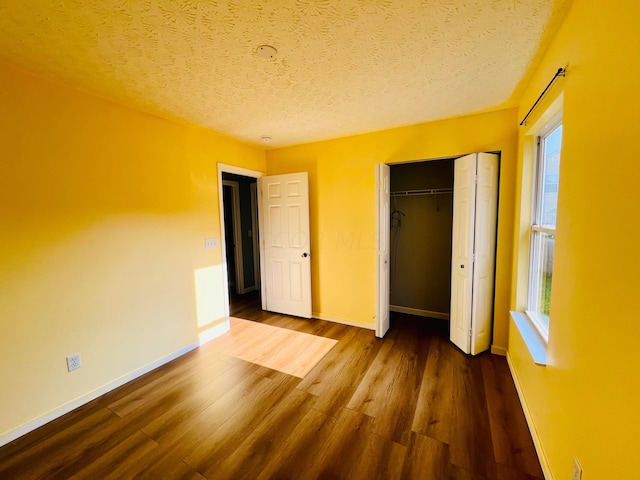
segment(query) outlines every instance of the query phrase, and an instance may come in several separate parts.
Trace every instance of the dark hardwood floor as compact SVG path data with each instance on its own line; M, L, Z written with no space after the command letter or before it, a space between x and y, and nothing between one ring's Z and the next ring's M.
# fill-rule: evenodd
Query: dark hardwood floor
M340 341L303 380L225 355L204 346L105 395L0 449L0 479L132 479L381 479L530 480L544 478L505 359L488 353L469 358L449 343L446 322L394 314L391 329L384 339L376 339L372 331L318 320L305 320L261 311L257 295L232 296L232 315L239 317L334 339Z

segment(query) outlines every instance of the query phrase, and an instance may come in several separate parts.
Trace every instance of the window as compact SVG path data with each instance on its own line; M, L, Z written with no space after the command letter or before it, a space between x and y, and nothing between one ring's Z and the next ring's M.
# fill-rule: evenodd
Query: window
M557 202L560 158L562 138L562 125L560 119L545 127L538 139L531 231L530 259L529 272L529 283L527 303L527 314L543 340L548 342L550 297L553 272L554 248L556 233Z

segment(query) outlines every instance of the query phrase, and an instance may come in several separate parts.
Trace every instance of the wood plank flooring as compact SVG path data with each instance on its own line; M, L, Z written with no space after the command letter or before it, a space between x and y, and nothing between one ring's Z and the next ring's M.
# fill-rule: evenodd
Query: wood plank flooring
M217 351L249 362L254 363L298 377L304 378L317 364L339 341L336 340L252 321L238 318L231 316L230 321L230 329L229 333L211 341L209 347Z
M257 295L233 298L232 316L339 341L303 379L224 354L206 345L107 394L0 449L0 479L336 479L531 480L544 478L505 359L487 353L473 358L463 354L448 341L447 323L399 314L392 316L392 328L384 339L376 339L372 331L318 320L306 320L260 311Z

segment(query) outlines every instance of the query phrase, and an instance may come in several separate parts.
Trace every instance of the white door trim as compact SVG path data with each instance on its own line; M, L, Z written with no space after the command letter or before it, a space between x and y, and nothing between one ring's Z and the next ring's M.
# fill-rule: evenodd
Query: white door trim
M266 174L262 172L225 164L219 162L217 166L218 174L218 195L219 217L219 225L221 252L221 260L223 279L225 306L225 315L227 323L227 327L229 327L229 293L228 276L226 258L226 248L224 234L224 215L223 192L223 185L222 174L225 173L235 174L258 179ZM259 224L261 225L260 216L260 209L258 215ZM261 266L261 276L262 274L262 264ZM261 252L261 260L262 258L262 250Z
M381 222L380 201L380 194L381 186L378 181L376 188L376 216L378 223L378 236L377 243L376 268L379 273L379 262L381 246L381 235L380 226ZM380 314L380 307L382 299L382 295L389 295L389 292L381 290L380 285L380 279L378 274L377 284L376 307L376 332L380 332L383 328L382 322L382 318ZM435 160L456 160L471 154L463 154L458 155L417 160L413 160L389 163L386 165L394 165L421 162ZM499 152L485 152L498 159L498 173L499 171ZM495 237L492 244L495 255ZM499 191L499 177L497 180L497 188ZM380 165L376 165L377 172L379 172ZM496 204L496 225L497 223L497 202ZM495 291L494 296L491 300L493 307L493 303L495 296ZM485 153L479 153L478 155L485 155ZM495 266L495 256L493 260ZM454 180L454 189L455 187L455 178ZM495 286L495 278L493 280Z

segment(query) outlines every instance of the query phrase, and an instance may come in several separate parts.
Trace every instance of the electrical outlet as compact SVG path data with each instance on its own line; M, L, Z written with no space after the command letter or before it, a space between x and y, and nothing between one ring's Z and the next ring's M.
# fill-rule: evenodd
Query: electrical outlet
M82 365L80 353L76 353L67 357L66 358L68 372L71 372L80 368L81 368Z
M573 460L572 476L572 480L582 480L582 468L578 461L578 459L574 457Z
M218 244L218 242L217 238L213 237L209 237L211 238L205 238L205 249L212 249L217 248Z

